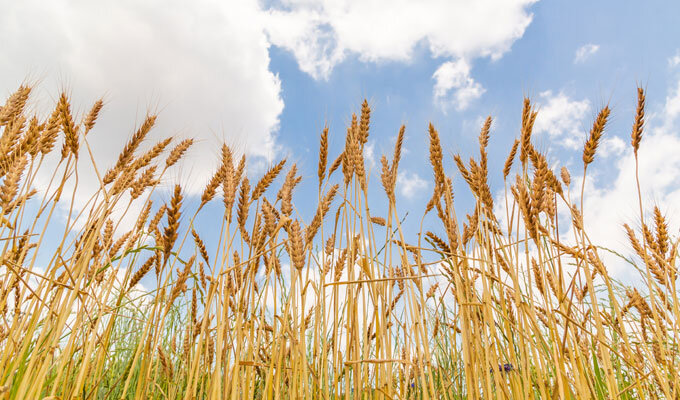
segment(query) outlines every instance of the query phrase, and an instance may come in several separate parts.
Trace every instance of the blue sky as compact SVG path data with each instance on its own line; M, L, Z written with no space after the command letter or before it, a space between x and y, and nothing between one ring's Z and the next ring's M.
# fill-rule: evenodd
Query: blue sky
M484 117L494 117L490 148L491 191L498 194L504 189L500 171L512 141L517 137L522 98L527 95L540 106L535 143L547 152L554 167L568 166L576 178L581 174L580 158L583 141L599 108L608 103L614 112L587 183L593 199L586 199L586 215L591 217L594 238L615 247L625 244L621 223L634 221L636 206L632 194L629 140L637 84L648 89L648 132L641 153L644 164L641 169L646 207L658 203L670 217L680 214L680 135L676 119L680 112L680 2L481 1L476 3L433 1L323 1L289 0L273 2L242 1L231 3L205 0L194 5L158 1L102 3L54 1L46 5L38 1L15 2L0 0L4 12L0 17L0 37L5 54L0 63L0 89L5 96L26 80L40 83L36 110L45 110L62 89L72 92L78 113L103 95L107 103L92 143L99 160L108 165L117 157L109 149L120 148L147 110L161 111L155 139L168 134L197 137L200 141L183 167L169 176L168 183L181 182L190 194L199 192L217 163L218 144L223 140L252 157L251 172L254 179L271 160L287 157L298 164L305 179L296 196L296 204L307 219L316 205L316 169L319 133L327 122L331 132L331 158L340 152L349 119L366 97L373 110L369 145L378 168L381 153L390 154L399 126L406 123L406 144L398 202L401 212L413 212L406 225L416 227L432 188L427 149L427 124L432 121L443 139L447 172L455 175L451 154L460 152L464 159L477 154L477 135ZM471 203L461 179L455 178L457 204L463 212ZM379 213L381 202L372 205ZM378 184L374 199L380 199Z
M596 178L592 183L603 191L593 206L607 205L614 195L617 176L627 174L632 179L632 171L621 171L616 162L628 146L635 101L636 84L646 87L648 95L648 112L662 114L667 96L673 96L677 88L680 66L673 64L680 45L680 29L673 19L680 14L680 4L665 2L653 2L642 4L610 2L538 2L527 8L533 18L524 33L500 59L493 60L486 56L470 60L472 78L484 87L484 93L462 110L440 108L433 99L434 72L449 58L433 56L425 40L416 44L412 57L406 62L386 61L364 62L355 54L336 66L326 79L317 79L301 71L293 53L277 47L270 49L271 69L280 76L285 107L281 116L279 141L297 162L305 166L312 179L300 190L315 193L314 175L319 133L326 121L330 124L336 154L340 151L350 114L357 111L363 98L367 98L373 109L371 138L377 158L383 153L389 156L400 124L407 124L406 154L402 167L410 178L417 174L428 186L408 196L400 196L400 211L413 210L409 224L416 229L432 188L427 145L427 123L432 122L439 130L447 155L460 152L464 159L476 154L478 132L484 117L490 115L495 119L490 148L491 189L500 190L503 184L500 172L512 142L517 137L522 97L529 96L543 108L550 106L550 100L562 97L564 101L555 103L555 112L572 113L568 121L570 133L561 133L552 138L545 133L536 135L536 145L550 153L550 159L557 168L567 164L574 175L580 175L582 143L599 108L608 104L614 111L606 134L610 139L607 157L598 157L590 173ZM620 224L624 222L635 224L635 202L619 199L619 210L606 223L608 229L621 230ZM670 203L668 196L680 186L679 182L662 188L650 188L645 197L647 206ZM461 179L457 179L457 205L465 211L472 201ZM615 247L626 246L622 236L616 235L616 239L608 243ZM445 159L448 173L455 174L451 157ZM578 144L565 147L561 145L567 137ZM669 204L666 212L678 212L677 206ZM678 135L677 129L668 134Z

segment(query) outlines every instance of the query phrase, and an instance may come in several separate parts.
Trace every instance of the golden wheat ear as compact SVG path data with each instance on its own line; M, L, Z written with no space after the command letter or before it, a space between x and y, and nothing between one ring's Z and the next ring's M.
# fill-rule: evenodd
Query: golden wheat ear
M320 139L319 159L318 166L318 172L319 188L321 187L324 180L326 176L326 171L328 159L328 134L329 130L328 126L325 126L322 132Z
M583 154L582 158L585 166L591 163L594 159L595 154L606 125L610 112L609 107L605 106L599 113L593 124L589 137L584 146Z
M644 120L645 112L645 95L644 91L641 87L637 87L637 103L636 112L632 129L631 138L631 144L634 150L636 157L639 148L643 133Z

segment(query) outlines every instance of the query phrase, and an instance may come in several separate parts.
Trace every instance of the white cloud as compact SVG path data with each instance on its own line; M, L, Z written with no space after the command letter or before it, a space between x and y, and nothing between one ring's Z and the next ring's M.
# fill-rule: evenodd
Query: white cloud
M513 42L522 36L533 17L526 9L537 0L483 0L472 2L457 2L437 0L412 1L408 0L370 0L326 0L320 1L298 0L285 0L282 8L269 10L266 29L273 44L291 51L295 56L301 69L317 79L327 79L334 66L351 54L357 54L362 61L406 61L410 59L414 48L420 43L425 43L435 57L468 58L484 57L499 58L510 49Z
M345 52L337 46L337 35L328 24L324 22L320 15L305 9L293 13L274 10L269 10L266 27L266 31L273 43L292 52L298 62L300 69L317 79L322 78L328 78L334 66L345 58Z
M439 67L432 76L435 80L434 93L434 102L444 111L452 107L459 111L463 110L468 107L472 101L479 98L486 90L470 76L470 66L465 59L460 59L454 62L446 62Z
M72 93L73 112L78 118L88 111L94 101L103 96L106 102L97 124L87 137L99 170L103 174L115 161L124 144L143 120L147 110L160 113L155 126L142 148L170 135L195 138L196 142L183 162L164 176L164 183L182 183L186 194L199 193L217 166L221 141L225 141L240 152L266 159L272 158L278 149L275 136L283 106L279 78L269 70L269 44L263 29L262 11L256 0L242 1L231 4L210 0L202 0L198 3L169 3L158 0L139 2L128 0L102 3L59 1L47 3L32 1L7 3L0 14L0 41L3 45L3 56L0 60L0 89L5 95L15 90L25 78L39 84L33 98L37 100L36 109L47 113L62 89ZM89 157L80 157L78 191L72 202L77 212L81 210L98 186ZM141 205L136 203L128 212L123 232L132 226ZM36 180L38 188L44 189L49 181L50 164ZM71 205L64 201L65 210Z
M261 10L255 0L228 4L217 1L205 0L198 4L168 3L157 0L142 2L124 0L105 3L55 1L48 3L30 1L7 4L0 16L0 36L4 55L0 61L0 87L6 93L12 91L27 77L41 81L40 88L50 94L35 97L55 98L64 85L74 96L74 104L78 111L86 111L97 98L104 96L107 101L99 122L89 137L101 169L110 166L136 125L140 123L148 107L161 112L154 133L156 139L172 134L194 137L199 141L192 152L194 156L186 167L199 182L210 175L217 162L218 145L223 139L251 155L271 157L276 150L275 135L283 107L279 78L269 70L268 42L263 32Z
M678 50L675 55L669 58L668 61L669 67L674 68L680 65L680 50Z
M423 179L415 172L399 172L397 178L397 183L396 185L401 195L407 198L411 199L418 195L418 192L425 190L429 186L427 182Z
M574 63L578 64L584 62L593 55L599 50L600 46L595 44L590 43L582 46L577 49L575 54Z
M664 128L670 130L675 122L676 118L680 115L680 80L676 85L673 92L669 93L666 98L666 101L662 117L664 118L663 124Z
M603 138L596 155L604 157L617 156L624 152L626 144L620 137L614 136Z
M560 144L571 149L575 149L579 147L583 144L585 135L582 126L582 122L586 114L590 108L590 103L587 99L581 100L574 100L570 98L562 92L555 95L550 91L540 92L539 108L534 127L534 133L539 134L545 133L549 135L552 142L559 141Z
M364 147L364 156L365 160L368 164L369 170L374 170L376 165L375 144L376 144L374 140L369 140Z

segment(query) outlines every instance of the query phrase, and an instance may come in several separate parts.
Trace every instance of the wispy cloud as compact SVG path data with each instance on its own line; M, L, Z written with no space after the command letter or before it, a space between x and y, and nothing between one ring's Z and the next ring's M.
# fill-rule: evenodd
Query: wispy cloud
M626 147L626 143L620 137L616 136L611 136L603 140L598 151L598 156L606 157L617 156L623 153Z
M366 161L368 164L369 169L374 169L376 164L375 147L376 142L373 140L369 140L366 144L364 148L364 157Z
M419 191L425 190L429 186L427 182L416 173L414 172L400 172L397 177L397 187L401 195L409 199L413 198L417 195Z
M575 54L574 63L576 64L585 62L589 58L593 55L598 52L600 46L596 44L589 43L582 46L577 49Z
M668 61L669 67L674 68L680 65L680 50L677 50L675 55L669 58Z
M464 58L459 60L446 62L439 67L432 76L435 81L434 91L434 102L445 112L452 107L459 111L466 109L471 102L481 97L486 90L470 76L470 65Z

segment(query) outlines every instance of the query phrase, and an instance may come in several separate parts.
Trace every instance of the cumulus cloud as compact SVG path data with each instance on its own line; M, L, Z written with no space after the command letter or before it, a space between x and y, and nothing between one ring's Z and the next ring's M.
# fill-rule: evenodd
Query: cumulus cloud
M589 58L593 55L598 52L600 46L595 44L590 43L582 46L577 49L575 53L574 63L576 64L585 62Z
M581 146L584 141L583 120L590 108L590 103L587 99L581 100L574 100L562 92L555 94L551 91L540 92L538 104L539 110L534 126L534 133L539 134L546 134L550 136L552 142L558 142L568 148L575 149Z
M427 182L416 173L414 172L399 172L397 178L397 187L401 195L405 197L410 199L415 197L419 192L425 190L429 186Z
M470 76L470 66L465 59L460 59L454 62L446 62L439 67L434 73L433 78L435 80L434 93L434 102L444 111L452 107L459 111L463 110L468 107L472 101L479 98L486 90Z
M196 4L168 3L160 1L137 2L125 0L103 3L55 1L47 4L37 1L15 2L7 5L0 16L0 36L4 55L0 61L0 87L6 92L13 90L26 78L41 81L40 88L48 92L48 97L56 98L62 87L73 92L76 109L84 112L97 97L104 96L107 103L99 123L90 137L96 157L105 169L115 160L117 153L149 108L160 112L156 132L157 137L175 134L193 137L199 140L191 160L192 176L209 176L217 159L216 145L224 139L239 149L253 155L271 157L276 150L275 134L283 107L279 78L269 71L268 43L263 32L261 10L255 0L229 4L208 0Z
M267 161L277 152L276 133L283 106L280 81L269 69L269 44L263 29L262 10L256 0L240 1L232 4L210 0L202 0L198 3L165 2L158 0L139 2L128 0L101 3L58 1L46 3L30 0L6 4L0 16L0 40L3 44L3 56L0 60L0 89L6 94L12 92L25 80L38 83L35 109L48 112L63 89L71 94L74 113L81 117L99 97L104 97L105 106L94 129L87 137L101 174L112 166L124 144L143 120L147 111L160 113L155 126L143 147L169 135L195 138L196 142L181 165L165 175L165 182L180 182L187 193L199 193L218 163L220 143L225 141L237 150ZM77 211L81 210L98 185L89 157L80 157L78 192L72 203ZM126 218L128 227L133 224L140 206L133 205ZM39 189L45 189L50 176L39 176L36 182Z
M350 54L356 54L364 61L379 61L383 60L404 61L409 59L415 46L420 42L425 42L435 57L487 57L498 58L508 51L514 41L522 36L533 16L526 9L536 0L487 0L472 2L451 2L435 0L418 1L400 0L393 1L329 0L316 1L300 0L284 0L282 7L269 10L266 28L273 44L289 50L294 54L302 70L317 78L327 78L333 67Z
M334 67L352 54L365 62L395 61L408 63L415 47L420 44L426 45L433 56L457 60L444 62L435 73L434 102L445 111L452 106L459 110L465 109L473 100L479 98L486 90L471 78L469 61L484 56L496 60L509 50L513 42L521 37L534 16L527 10L536 0L482 0L471 2L459 2L435 0L412 1L408 0L339 0L284 0L281 7L267 10L265 28L272 43L291 52L295 57L301 70L318 79L328 79Z
M345 58L345 51L337 45L337 34L329 24L325 22L321 15L311 10L300 9L294 12L275 10L268 10L267 17L266 31L271 41L276 45L292 52L296 59L300 69L316 79L328 78L334 66Z

